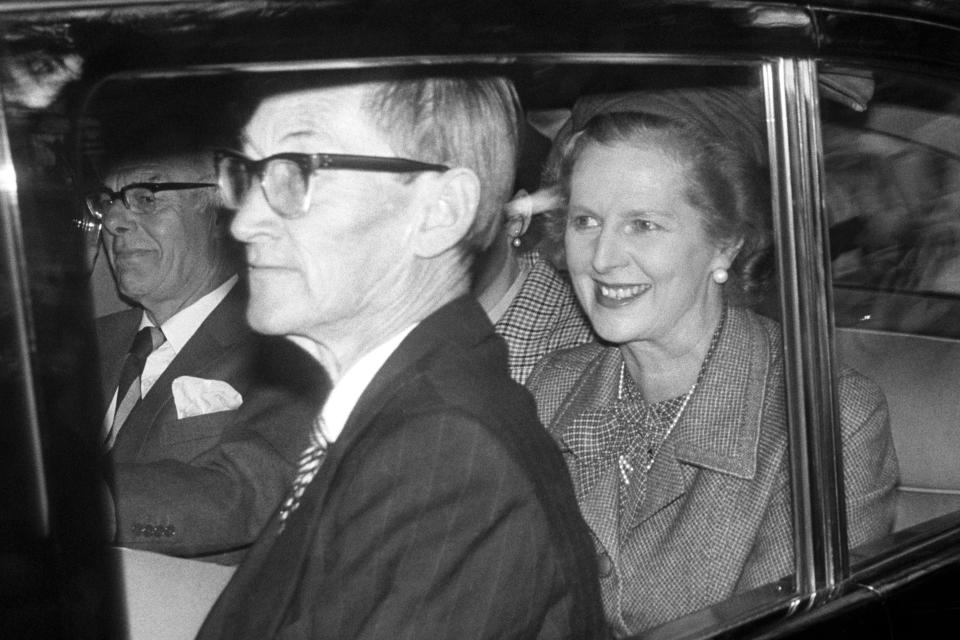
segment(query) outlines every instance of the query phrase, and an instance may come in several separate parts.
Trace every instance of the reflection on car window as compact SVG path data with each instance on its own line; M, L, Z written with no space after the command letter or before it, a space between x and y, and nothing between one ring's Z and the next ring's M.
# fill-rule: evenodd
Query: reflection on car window
M5 534L19 530L35 516L32 491L35 484L31 464L33 457L28 446L28 422L24 414L23 391L24 369L18 342L21 334L18 330L14 294L4 238L0 237L0 404L6 413L3 429L0 429L0 530Z
M710 348L702 377L695 371L695 392L688 381L673 409L664 408L663 433L649 445L629 445L638 458L610 466L614 482L632 467L651 472L643 492L617 488L603 494L577 488L582 510L601 509L606 516L589 518L611 619L619 619L621 631L639 631L793 576L794 558L783 350L777 318L777 299L770 238L750 247L753 260L720 276L709 275L710 281L732 293L735 280L757 276L766 286L727 295L725 320L716 322L717 349ZM717 129L756 164L767 159L760 73L755 69L713 69L615 65L570 65L531 70L520 66L514 72L521 100L530 116L516 184L532 192L552 181L551 150L555 135L572 136L598 115L638 111L705 129ZM892 265L907 261L905 248L898 246L913 215L926 201L882 172L924 172L924 164L897 147L898 156L888 158L883 145L837 123L836 146L848 145L830 157L828 170L856 175L836 188L836 240L838 278L867 292L897 289L888 281ZM898 474L883 398L890 390L877 388L867 378L880 382L870 371L845 372L840 385L849 536L854 545L869 542L889 532L893 522L892 488ZM98 140L85 140L88 156L96 156L120 118L147 108L129 96L199 92L217 80L205 78L166 80L161 92L147 80L118 80L102 87L86 117L97 122ZM760 219L753 227L770 232L769 167L753 166L757 206L749 209ZM518 249L543 252L535 260L554 254L557 230L540 220ZM598 410L650 418L652 404L640 388L627 384L625 397L637 392L635 407L594 407ZM577 415L568 424L545 409L540 416L557 439L569 428L584 427ZM746 90L752 111L728 100L728 88ZM568 458L572 475L594 483L598 479ZM611 383L616 384L621 361L612 347ZM536 400L562 392L545 388L542 374ZM740 433L740 424L757 425L758 432ZM686 492L679 497L670 492L685 482ZM97 163L85 156L85 171ZM604 184L612 192L613 178ZM605 495L607 503L592 503Z
M598 113L643 112L703 130L712 140L721 136L752 169L734 176L753 181L741 190L757 190L741 213L759 218L751 227L760 235L729 274L709 276L712 288L729 291L714 298L717 312L705 332L704 353L725 316L726 330L696 391L687 393L699 372L683 386L689 401L659 406L648 422L677 423L648 446L631 445L629 466L651 470L651 480L640 494L641 479L623 491L635 532L625 532L619 544L606 536L605 527L618 528L620 491L616 487L602 506L604 516L587 521L594 529L597 562L611 598L622 589L623 612L611 607L609 617L620 619L620 631L640 631L743 593L793 577L794 562L781 344L774 310L777 298L773 278L770 193L761 74L757 68L714 68L595 64L511 68L523 106L528 114L516 184L532 194L548 185L553 151ZM548 304L543 285L567 287L564 303L577 307L562 265L547 264L558 240L546 214L535 219L516 250L527 260L517 298L530 306L508 308L496 326L513 350L526 338L512 331L531 333L532 311ZM86 142L85 152L95 157L119 119L151 107L133 99L137 96L199 94L219 80L207 77L162 81L121 79L105 83L88 103L87 119L96 121L100 139ZM747 422L763 424L762 435L739 433L740 409L724 412L727 391L743 394L752 367L771 372L770 379L750 387L750 400L734 404L754 407ZM790 588L765 591L752 605L790 596ZM751 351L752 362L744 364L736 358L753 337L764 346ZM694 488L684 497L675 499L678 479L686 473ZM647 416L647 405L638 388L634 410ZM622 566L612 567L611 558L629 557ZM610 384L615 384L620 365L614 363ZM111 300L97 300L96 309L109 308ZM723 296L728 295L730 310L723 316ZM644 458L651 447L658 451L651 462ZM728 369L736 370L736 381L722 373ZM624 474L614 462L614 479ZM556 435L562 425L546 424ZM700 272L686 277L699 282ZM558 216L563 226L566 210Z
M862 112L831 105L823 105L825 200L829 223L839 359L879 383L887 398L901 477L897 493L896 530L901 530L960 509L960 401L960 191L960 88L939 80L911 78L887 72L875 72L873 95Z

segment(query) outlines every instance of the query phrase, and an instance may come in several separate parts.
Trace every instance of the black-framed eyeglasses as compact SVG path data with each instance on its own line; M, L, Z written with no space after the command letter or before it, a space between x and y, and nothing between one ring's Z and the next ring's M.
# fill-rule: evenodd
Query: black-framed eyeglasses
M223 149L215 151L215 160L219 185L226 207L239 208L248 193L253 180L257 178L267 203L283 218L296 218L303 215L309 207L313 173L320 170L344 169L374 172L407 173L431 171L444 172L450 170L447 166L402 158L374 156L321 153L310 154L289 152L276 154L260 160L253 160L238 152Z
M119 199L130 211L140 215L151 216L157 209L156 193L166 191L195 189L199 188L218 187L216 183L186 182L163 182L161 183L135 183L124 186L118 191L113 191L106 187L101 187L89 193L86 197L86 203L89 211L94 218L102 220L110 206Z

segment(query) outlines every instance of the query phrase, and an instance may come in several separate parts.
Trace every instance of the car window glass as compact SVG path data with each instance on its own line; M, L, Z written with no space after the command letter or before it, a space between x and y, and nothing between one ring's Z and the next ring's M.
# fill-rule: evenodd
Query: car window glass
M4 429L0 429L0 530L5 536L17 531L21 535L38 515L37 477L39 472L30 439L30 423L24 398L26 370L23 349L25 338L18 321L18 302L14 296L19 287L14 287L6 234L9 227L4 226L0 240L0 402L5 409Z
M837 348L840 361L866 375L881 387L886 397L899 468L894 531L906 530L960 509L960 349L960 87L938 79L920 78L877 70L858 71L862 99L860 108L823 103L823 128L826 209L829 217Z
M640 532L631 544L630 592L623 595L648 610L631 616L632 629L644 630L734 597L742 608L754 608L788 596L791 590L772 586L781 581L789 585L793 569L791 510L786 451L786 418L782 410L782 377L773 383L760 452L752 436L711 432L715 422L736 423L738 416L719 417L726 403L714 386L721 375L713 373L698 392L707 400L690 401L690 419L678 434L693 443L682 456L674 451L655 467L666 485L684 478L696 486L689 499L672 500L667 486L658 486L655 500L635 525ZM513 78L526 113L515 189L533 192L555 181L561 146L599 112L645 112L694 124L749 159L757 201L758 226L768 231L772 225L763 90L759 67L633 64L548 64L515 64L501 69ZM251 76L109 80L89 97L83 118L88 132L80 159L85 186L97 184L99 157L134 117L149 121L152 112L160 125L167 97L192 96L196 98L180 118L240 127L248 110L250 88L276 81L267 74ZM771 353L756 354L757 363L731 363L737 376L750 377L748 367L782 362L772 245L767 243L753 257L751 283L745 290L729 285L729 321L741 327L741 309L751 308L750 330L770 340ZM539 251L543 260L557 257L562 231L545 215L536 217L522 240L521 251ZM92 279L97 316L117 309L118 303L102 251ZM670 522L684 522L682 541L670 527ZM745 469L756 464L760 470L756 483ZM735 451L728 449L728 436L740 438ZM607 556L598 541L598 563ZM608 572L603 576L608 582L617 579ZM757 387L754 401L764 393Z
M651 545L638 573L652 576L643 592L614 585L615 598L638 596L656 612L638 625L643 639L737 635L756 625L769 625L765 637L843 627L886 637L936 625L943 601L955 612L956 539L960 520L960 197L960 83L917 73L928 68L955 79L957 14L947 11L870 0L819 6L757 8L751 3L626 3L597 23L587 12L501 13L494 7L461 23L458 11L380 19L387 2L356 12L346 4L285 2L267 11L241 6L166 9L119 0L100 10L74 1L4 9L0 80L5 121L0 125L0 275L0 527L0 599L29 614L12 638L66 624L91 630L84 637L121 636L137 624L112 606L115 569L98 557L105 523L100 510L99 447L89 448L87 433L99 434L110 399L103 398L95 321L131 304L118 296L97 220L86 214L84 194L101 183L100 160L133 119L155 120L179 96L193 100L183 115L199 127L222 126L224 144L243 123L254 88L311 68L336 83L368 71L383 79L421 66L454 74L488 65L513 77L526 112L515 189L531 193L553 181L558 138L570 134L577 104L666 109L669 116L681 116L675 93L746 89L757 108L714 123L733 137L758 131L770 206L765 224L775 227L781 255L760 257L752 266L770 280L734 303L783 326L787 347L769 353L771 366L787 368L789 398L766 392L762 399L784 413L772 445L767 423L743 423L760 456L779 455L783 476L748 465L721 470L719 459L737 449L730 441L683 440L674 450L682 496L641 520L670 533ZM548 216L538 215L519 241L518 251L564 266ZM736 395L751 383L739 382L712 407L688 406L700 425L757 398ZM707 545L674 535L674 513L727 515L701 526ZM811 51L828 59L902 61L901 71L814 63ZM836 502L834 469L842 475L847 518L822 508ZM145 581L125 598L156 602L157 581ZM597 565L607 586L620 578L609 572L598 540ZM752 343L723 375L736 381ZM830 534L845 533L850 557L837 552ZM42 592L56 605L33 606L32 593ZM843 456L832 470L820 468L840 448ZM871 12L841 9L839 4L870 4ZM699 491L703 478L717 479L713 491ZM910 607L896 602L903 591L912 591ZM791 437L794 452L778 439L785 429ZM753 498L762 480L767 501ZM147 615L147 637L158 623ZM176 605L163 613L183 619ZM709 457L694 453L715 444Z

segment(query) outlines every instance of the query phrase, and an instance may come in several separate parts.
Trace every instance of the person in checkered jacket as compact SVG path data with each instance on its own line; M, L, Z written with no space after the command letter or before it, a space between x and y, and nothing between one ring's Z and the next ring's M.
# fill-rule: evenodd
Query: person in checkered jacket
M523 385L537 362L549 353L581 344L595 338L589 322L574 295L568 277L551 261L548 251L541 252L538 248L542 233L526 234L534 217L541 219L559 204L555 189L546 188L530 194L521 189L504 207L504 217L500 231L484 259L473 288L475 294L494 326L495 332L504 339L508 348L508 362L511 378ZM544 225L536 223L538 230Z

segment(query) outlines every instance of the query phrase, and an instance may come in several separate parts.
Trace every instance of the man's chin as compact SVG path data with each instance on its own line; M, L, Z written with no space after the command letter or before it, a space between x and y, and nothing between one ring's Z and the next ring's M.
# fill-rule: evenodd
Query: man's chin
M117 289L121 296L129 300L137 302L150 293L154 288L139 278L133 278L134 277L118 277L117 282Z
M282 316L277 306L263 303L255 303L252 299L247 308L246 317L249 326L256 332L269 335L282 335L288 333L289 330L282 321Z

